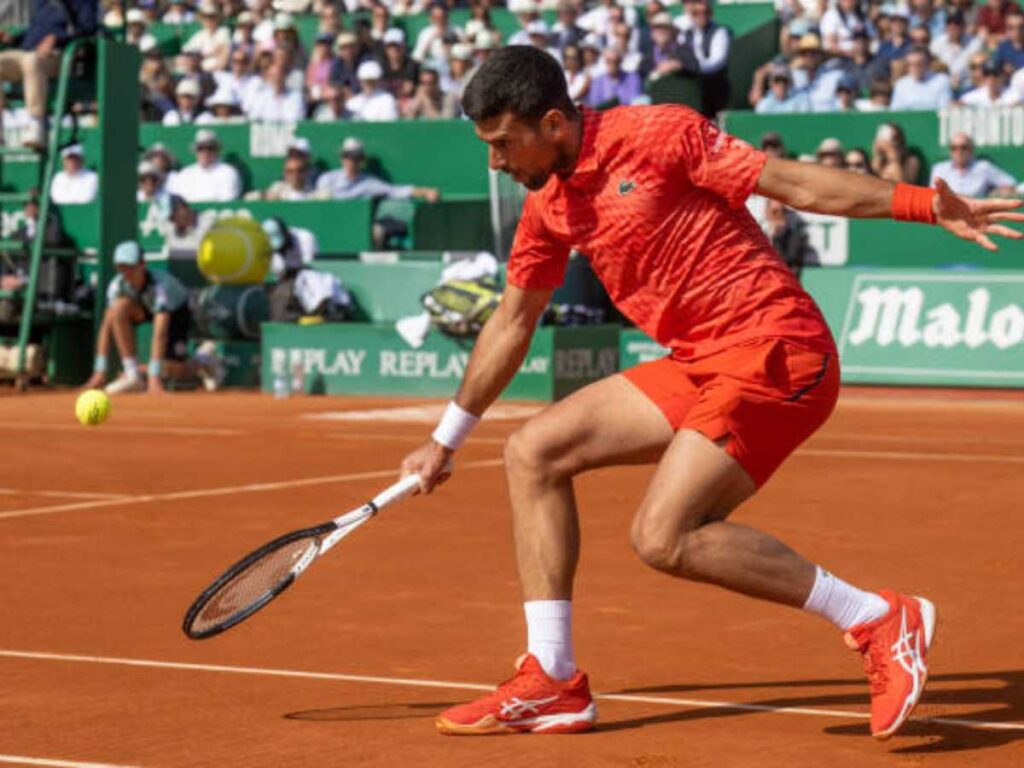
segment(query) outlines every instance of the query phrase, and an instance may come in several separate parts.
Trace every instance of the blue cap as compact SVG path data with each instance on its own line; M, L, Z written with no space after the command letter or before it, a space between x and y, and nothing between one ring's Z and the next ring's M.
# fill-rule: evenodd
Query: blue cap
M143 255L140 247L136 241L124 241L116 246L114 253L114 264L129 266L140 264L143 260Z

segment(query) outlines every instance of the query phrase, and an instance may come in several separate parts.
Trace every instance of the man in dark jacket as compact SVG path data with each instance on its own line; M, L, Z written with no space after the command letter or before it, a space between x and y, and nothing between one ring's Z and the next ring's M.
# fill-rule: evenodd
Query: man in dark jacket
M21 34L14 37L0 31L0 45L11 46L0 52L0 81L23 82L27 110L33 122L23 141L26 145L41 147L45 144L45 121L49 78L57 74L60 58L60 50L74 38L95 34L98 23L98 0L32 0L29 25Z

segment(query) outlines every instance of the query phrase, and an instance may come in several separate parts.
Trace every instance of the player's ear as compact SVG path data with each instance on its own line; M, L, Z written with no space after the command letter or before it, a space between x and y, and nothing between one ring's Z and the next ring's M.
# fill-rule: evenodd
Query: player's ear
M556 141L564 137L567 122L566 117L562 111L557 109L551 109L543 115L540 121L541 132L545 140L550 141Z

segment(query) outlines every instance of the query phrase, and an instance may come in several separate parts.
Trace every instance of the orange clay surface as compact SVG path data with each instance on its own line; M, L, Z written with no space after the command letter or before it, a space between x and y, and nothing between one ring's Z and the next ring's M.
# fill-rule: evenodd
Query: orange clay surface
M926 594L941 615L930 684L912 723L886 744L869 738L866 687L858 659L823 620L654 573L633 557L628 540L629 520L651 470L638 468L598 471L577 481L584 543L576 594L577 655L600 697L600 728L589 735L446 738L433 732L434 712L506 677L525 644L500 456L502 441L523 418L485 421L462 452L455 478L435 495L398 504L346 540L268 610L218 638L194 643L180 633L181 615L199 590L236 558L275 535L338 515L389 483L401 457L427 434L441 407L437 402L328 398L275 399L257 394L122 396L107 425L89 429L74 422L72 392L0 396L0 564L0 763L32 765L235 766L627 766L1024 766L1024 400L1020 396L847 390L833 418L734 519L764 528L854 583ZM433 409L416 422L309 419L310 415L403 406Z

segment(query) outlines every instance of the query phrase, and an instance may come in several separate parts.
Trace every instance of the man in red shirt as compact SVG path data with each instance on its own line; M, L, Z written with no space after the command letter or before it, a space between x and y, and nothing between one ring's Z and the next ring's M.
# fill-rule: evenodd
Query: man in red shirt
M941 182L935 191L766 156L683 106L624 107L601 113L577 110L567 95L564 76L555 59L533 47L510 46L488 58L466 88L462 105L489 148L489 163L529 188L508 267L508 284L500 305L479 336L457 395L429 441L405 458L402 471L420 473L425 493L445 478L452 455L521 365L539 318L562 280L571 248L585 254L620 310L671 352L669 356L597 382L543 411L510 437L505 450L519 573L525 600L528 646L514 677L480 700L446 710L435 721L441 733L574 732L590 729L597 715L585 675L576 668L571 637L571 594L580 542L572 478L596 467L657 462L657 468L632 523L632 545L641 559L659 571L817 613L833 622L864 657L872 691L872 733L885 739L906 720L921 694L927 675L926 655L935 627L935 608L922 597L862 591L806 560L770 535L727 521L728 514L764 484L783 460L827 419L838 397L839 371L835 343L818 309L771 247L743 203L754 192L797 208L826 214L935 222L959 236L995 249L988 236L1022 237L1000 221L1024 221L1015 201L974 201L957 197Z

